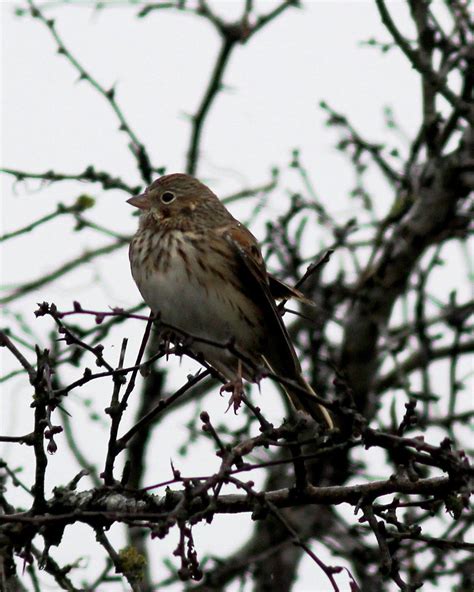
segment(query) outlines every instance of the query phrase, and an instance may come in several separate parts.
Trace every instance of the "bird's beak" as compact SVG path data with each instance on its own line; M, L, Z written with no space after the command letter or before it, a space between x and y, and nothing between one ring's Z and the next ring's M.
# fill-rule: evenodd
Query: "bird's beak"
M126 201L130 204L133 206L143 210L149 210L151 206L150 199L147 193L145 193L132 197Z

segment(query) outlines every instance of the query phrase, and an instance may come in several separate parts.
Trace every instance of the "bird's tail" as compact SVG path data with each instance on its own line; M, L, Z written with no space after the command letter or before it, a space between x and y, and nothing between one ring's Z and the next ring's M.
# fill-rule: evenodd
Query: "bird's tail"
M317 421L325 426L329 431L336 427L329 411L323 406L318 403L316 394L311 385L307 382L302 374L298 360L293 355L294 366L292 380L301 388L292 387L291 384L280 382L280 386L284 389L290 401L295 409L304 411ZM275 367L271 365L267 357L262 356L264 362L271 371L277 374Z
M310 415L314 419L320 423L324 424L328 430L335 429L335 424L329 411L323 406L318 403L315 392L311 386L300 373L296 381L301 388L302 389L293 389L288 385L284 385L284 388L293 406L298 410L302 410Z

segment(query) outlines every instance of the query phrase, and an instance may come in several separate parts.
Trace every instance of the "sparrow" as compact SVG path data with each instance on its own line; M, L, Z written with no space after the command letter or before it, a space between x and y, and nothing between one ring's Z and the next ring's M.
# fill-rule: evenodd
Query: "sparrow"
M233 391L234 408L238 406L238 393L242 391L242 378L257 383L263 374L262 369L281 378L281 385L295 408L303 411L330 429L334 427L332 417L326 408L317 402L314 391L303 375L296 353L276 304L276 300L294 297L304 299L302 294L268 273L257 240L247 228L234 218L211 189L192 176L175 172L158 178L142 194L128 199L128 203L142 210L138 229L131 242L129 252L132 276L145 302L177 339L185 339L192 353L205 361L229 382L224 389Z

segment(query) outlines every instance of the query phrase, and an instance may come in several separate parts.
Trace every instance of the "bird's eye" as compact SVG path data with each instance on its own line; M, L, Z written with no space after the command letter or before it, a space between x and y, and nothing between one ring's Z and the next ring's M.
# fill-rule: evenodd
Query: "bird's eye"
M171 203L176 197L176 196L174 193L167 191L161 195L161 199L162 203L167 204Z

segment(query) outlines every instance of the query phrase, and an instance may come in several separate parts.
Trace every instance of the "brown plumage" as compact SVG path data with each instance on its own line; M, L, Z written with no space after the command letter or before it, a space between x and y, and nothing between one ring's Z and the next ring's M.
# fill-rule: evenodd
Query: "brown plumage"
M182 174L172 174L161 177L148 187L142 195L131 198L127 202L142 210L139 228L130 245L130 258L132 274L145 301L155 313L159 313L162 321L187 334L213 342L205 344L194 339L191 346L194 353L203 355L206 361L230 381L238 380L240 371L247 380L258 380L256 368L263 366L285 379L295 382L301 389L283 385L293 405L332 428L333 423L328 411L317 403L312 389L303 377L298 359L275 303L275 298L303 298L301 294L268 274L256 238L233 217L210 189L193 177ZM218 347L232 342L239 356L231 352L228 347Z

